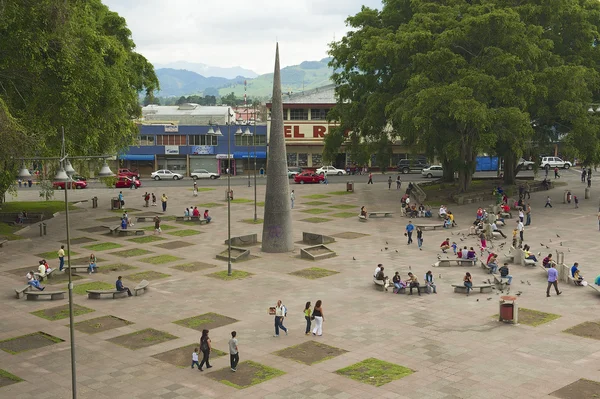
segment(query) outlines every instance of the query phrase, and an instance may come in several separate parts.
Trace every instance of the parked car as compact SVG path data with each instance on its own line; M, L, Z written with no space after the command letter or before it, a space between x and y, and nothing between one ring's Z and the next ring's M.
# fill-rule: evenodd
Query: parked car
M324 181L324 175L322 174L318 174L310 172L304 172L294 176L294 182L297 183L301 184L316 183L323 183Z
M83 176L75 174L73 174L70 178L76 181L87 181L87 178Z
M294 178L297 174L302 173L302 169L300 168L288 168L288 173L287 171L288 178Z
M556 167L561 168L568 169L572 166L571 162L562 160L561 158L555 157L542 157L541 164L540 163L541 168L545 168L547 164L552 169Z
M528 161L522 158L520 158L518 164L518 166L521 166L521 169L528 170L532 170L533 168L534 162L532 161Z
M342 169L338 169L332 166L321 166L323 167L317 169L315 172L317 174L325 174L326 171L329 176L333 175L337 175L339 176L347 174L346 173L346 171Z
M121 168L119 169L118 170L118 176L125 176L130 178L134 177L137 179L141 178L140 177L140 175L138 171L132 171L126 168Z
M191 172L190 176L191 178L192 176L193 180L201 179L216 179L220 177L220 175L216 173L210 172L208 170L204 169L196 169Z
M422 169L421 174L425 177L429 178L438 177L443 177L443 170L442 166L438 165L433 165L429 167Z
M157 171L152 173L151 176L154 180L170 179L177 180L183 179L184 176L182 174L173 172L169 170L159 170Z
M53 182L53 188L56 189L65 189L65 186L70 189L73 187L76 189L83 189L87 188L87 182L83 180L76 180L74 181L64 182L60 181L62 182L57 181Z
M115 184L115 188L131 188L132 186L137 189L137 188L141 187L141 181L138 179L132 179L125 176L119 176Z
M402 159L398 162L397 169L400 173L407 174L412 171L416 171L424 169L429 167L429 165L426 160L427 159L421 158L417 158L413 159Z

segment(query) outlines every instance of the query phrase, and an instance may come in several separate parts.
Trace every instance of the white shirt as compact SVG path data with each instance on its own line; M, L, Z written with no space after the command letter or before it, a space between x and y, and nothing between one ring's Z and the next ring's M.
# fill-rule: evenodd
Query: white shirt
M198 360L198 354L197 352L193 352L192 355L192 360L197 362Z
M376 277L380 271L382 269L378 266L375 270L374 275L374 277Z
M496 223L495 222L491 224L492 231L496 231L497 229Z
M444 207L440 207L439 212L440 215L445 214L446 214L446 209Z
M293 191L290 195L291 200L295 200L295 194Z
M524 217L524 215L523 211L519 211L519 217L522 218Z
M275 311L276 311L275 315L278 316L284 316L284 306L282 305L280 306L276 306Z
M38 268L39 272L39 273L41 276L45 276L46 272L46 269L44 264L40 264Z
M518 231L520 232L524 230L524 226L522 222L519 221L518 225L517 226Z

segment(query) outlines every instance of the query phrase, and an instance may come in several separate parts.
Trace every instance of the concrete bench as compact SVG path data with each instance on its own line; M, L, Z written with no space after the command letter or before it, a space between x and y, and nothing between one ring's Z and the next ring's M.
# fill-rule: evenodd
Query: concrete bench
M137 216L136 218L136 222L145 222L147 221L152 222L154 218L154 216Z
M43 290L45 291L25 291L24 294L26 295L26 299L29 300L36 300L40 297L45 297L49 296L51 300L60 299L64 299L64 297L65 291L47 291Z
M512 219L512 213L508 212L501 212L500 214L500 218L501 217L505 219Z
M7 240L0 240L0 247L3 247L4 245L5 244L9 241Z
M141 235L145 235L145 231L141 229L133 229L129 228L127 229L123 229L119 228L113 231L112 234L115 235L122 236L126 236L137 235L135 236Z
M405 288L400 288L398 291L394 286L393 292L396 294L409 294L410 292L410 287L408 286ZM428 293L428 287L425 285L420 285L418 288L416 287L413 288L413 290L417 290L421 293ZM392 285L393 287L393 282Z
M492 274L492 273L491 269L492 270L485 262L481 261L480 262L480 267L485 270L490 274Z
M493 274L494 284L495 284L497 289L504 290L508 284L508 278L504 278L499 275Z
M188 216L190 217L182 216L176 216L176 221L180 222L183 221L194 221L199 223L200 224L205 224L209 222L205 219L201 217L197 216Z
M44 277L49 279L50 277L51 279L52 275L56 269L52 269L48 272L44 274L46 275L42 276L39 272L34 272L34 276L36 276L37 277L39 281L43 281L43 279Z
M27 285L23 287L18 289L15 289L16 294L16 298L18 299L22 298L25 294L27 292L31 290L33 288L29 285Z
M77 273L78 270L81 270L85 272L88 272L89 266L83 266L85 265L79 266L73 266L73 265L69 268L76 273ZM66 272L64 273L68 273L69 267L65 267L63 270ZM97 270L98 268L96 265L95 269Z
M149 281L145 280L142 280L138 285L133 288L134 293L133 294L137 296L139 296L145 293L149 286Z
M367 220L367 218L366 217L362 215L358 215L358 217L359 221L364 222L368 221Z
M460 258L458 259L443 259L437 260L439 261L434 264L434 266L439 267L449 267L453 265L458 266L474 266L475 264L475 260L471 259L464 259Z
M390 216L390 217L396 212L386 211L371 211L373 212L369 212L369 217L374 217L381 216L386 217Z
M525 256L525 251L520 250L522 251L521 260L521 264L524 266L536 266L537 264L537 262L531 259L526 259Z
M492 285L473 285L471 289L471 291L479 290L480 293L491 293L492 289ZM461 293L466 294L467 290L465 286L461 284L462 285L452 285L453 288L454 286L454 292L457 293Z
M381 287L381 290L384 291L388 291L388 287L390 286L390 281L389 279L385 280L378 280L374 278L373 277L373 281L376 287Z
M598 293L600 294L600 290L593 285L593 283L588 283L588 285L587 286L594 290Z
M424 231L431 230L443 229L444 228L444 224L434 225L418 225L417 223L416 227L417 227Z
M101 299L102 294L103 295L112 295L113 300L114 299L128 296L128 295L127 291L119 291L115 290L88 290L86 291L88 295L88 299Z

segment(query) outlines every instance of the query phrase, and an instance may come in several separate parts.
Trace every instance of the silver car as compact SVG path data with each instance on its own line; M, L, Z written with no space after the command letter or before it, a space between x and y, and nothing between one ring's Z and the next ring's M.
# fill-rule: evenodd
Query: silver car
M433 165L429 167L422 169L421 173L424 177L428 178L439 177L443 177L443 170L442 166L438 165Z
M183 174L173 172L169 170L159 170L157 171L152 173L151 176L152 179L157 180L168 179L179 180L183 178Z

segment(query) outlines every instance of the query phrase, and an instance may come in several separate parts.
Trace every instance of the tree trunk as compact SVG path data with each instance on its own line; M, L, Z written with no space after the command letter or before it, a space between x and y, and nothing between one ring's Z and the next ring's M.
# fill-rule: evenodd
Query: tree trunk
M442 163L443 173L442 181L447 183L451 183L454 182L454 169L452 164L448 159L444 158L441 163Z
M472 175L475 169L475 159L476 155L473 150L473 146L467 134L463 134L463 140L461 144L461 158L460 162L459 175L458 190L461 194L465 192L469 189L472 179Z
M517 170L516 163L516 157L513 151L507 151L504 155L504 167L503 171L504 175L504 184L508 186L509 185L514 185L515 183Z

